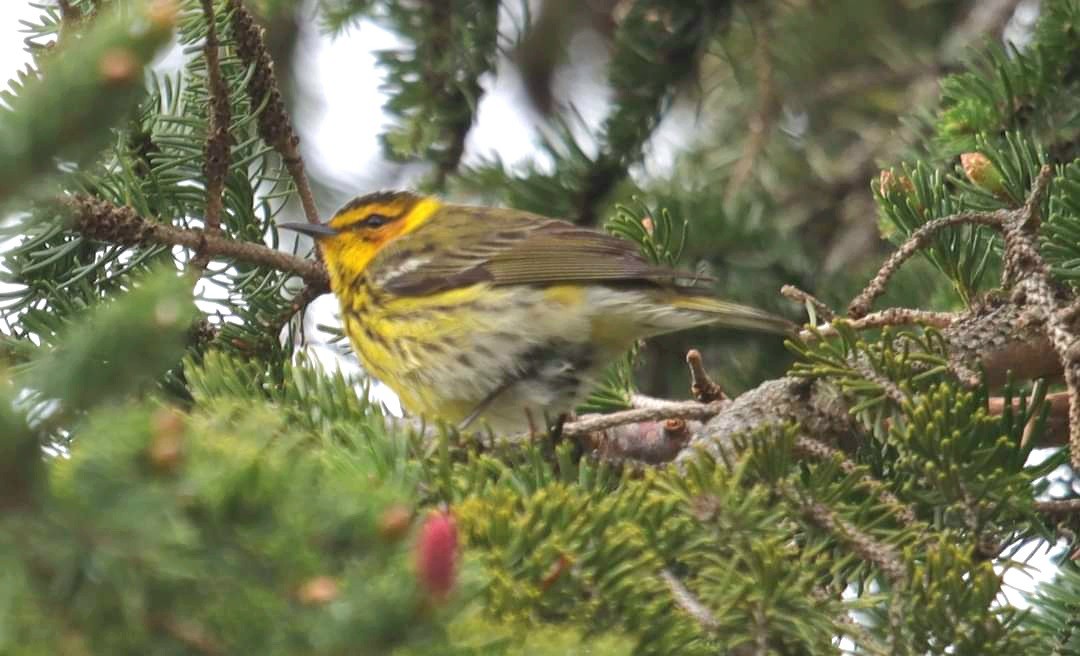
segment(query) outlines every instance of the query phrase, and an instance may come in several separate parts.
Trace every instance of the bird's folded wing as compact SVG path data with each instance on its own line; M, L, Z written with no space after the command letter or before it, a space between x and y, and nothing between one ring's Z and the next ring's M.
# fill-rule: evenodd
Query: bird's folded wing
M400 295L424 295L483 282L498 286L525 284L550 284L598 281L670 285L694 288L701 282L700 276L656 265L643 258L636 243L561 221L505 210L463 208L440 218L384 249L373 263L377 284L388 292Z

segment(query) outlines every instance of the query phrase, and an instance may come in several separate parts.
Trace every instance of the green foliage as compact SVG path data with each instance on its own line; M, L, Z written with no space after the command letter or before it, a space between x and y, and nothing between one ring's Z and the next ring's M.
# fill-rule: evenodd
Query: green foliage
M1076 572L1069 566L1034 596L1030 615L1001 602L1001 570L1024 541L1059 537L1034 505L1065 453L1029 465L1043 429L1045 385L1006 388L1000 414L990 412L991 390L956 383L941 335L930 329L860 333L838 321L837 336L793 343L792 390L844 398L857 444L824 444L804 426L776 425L726 437L720 461L701 453L676 465L647 469L595 459L571 441L465 436L388 417L356 380L320 369L284 335L294 289L283 273L223 259L201 272L182 249L95 243L70 231L68 211L52 202L33 204L7 224L17 241L5 254L4 362L0 399L0 651L34 653L684 654L779 653L985 654L1075 651ZM331 27L362 16L383 21L407 43L381 56L394 124L383 140L392 157L431 164L435 185L478 199L591 222L609 216L609 230L633 240L656 262L690 261L734 299L768 307L782 281L821 287L834 276L849 283L866 260L844 259L842 234L869 225L865 182L877 167L854 146L884 161L908 159L875 195L883 229L897 240L952 212L1016 208L1045 161L1059 166L1044 213L1044 254L1060 281L1073 281L1080 257L1080 171L1076 159L1079 2L1046 0L1031 45L1017 53L994 49L944 83L940 112L911 134L922 157L859 142L907 107L907 86L880 84L876 77L914 78L971 5L933 2L914 13L889 3L843 2L841 12L802 2L734 9L732 3L630 1L608 15L610 108L592 135L573 112L556 113L538 150L549 158L514 169L494 159L457 171L487 76L500 72L499 2L326 1ZM80 21L48 7L30 31L42 73L16 85L0 133L16 125L32 140L0 140L0 167L15 167L0 192L49 176L56 194L86 193L131 208L148 221L185 229L204 225L210 94L201 46L208 28L201 1L181 1L176 32L188 55L180 74L131 83L102 99L101 60L119 43L132 50L135 80L164 35L148 28L141 3L82 1ZM277 245L272 225L291 189L255 126L260 112L243 91L250 71L236 58L228 13L214 2L232 124L221 231L234 240ZM920 307L944 284L970 305L998 278L998 237L966 226L940 235L925 253L941 274L913 284ZM696 332L652 347L639 360L685 385L682 367L656 365L658 349L681 355L697 339L723 380L761 380L763 367L785 368L775 349ZM415 529L430 508L445 503L456 519L460 540L459 579L446 601L430 596L417 572ZM679 156L670 176L649 175L640 167L661 119L685 99L700 104L699 143ZM636 387L632 355L585 406L595 411L626 407ZM106 118L56 122L58 100L74 97ZM955 156L978 153L993 170L992 185L967 175ZM836 73L869 77L871 92L838 99ZM870 47L843 37L873 29ZM57 129L75 126L74 138L59 141Z
M331 29L369 13L411 42L408 47L381 51L378 55L379 65L387 72L384 88L391 96L384 109L398 124L380 136L386 153L392 160L432 162L435 167L435 186L442 186L447 175L455 170L464 152L465 138L473 122L483 92L480 77L493 69L497 46L499 2L492 0L459 0L420 4L395 1L378 4L367 2L326 2L326 19Z
M177 364L185 351L192 321L197 313L191 297L190 280L170 269L157 272L141 281L137 287L117 301L95 309L92 316L80 319L77 329L73 324L60 339L58 345L26 368L25 378L21 382L47 399L63 399L67 411L78 411L110 399L121 399L143 388Z
M1080 115L1071 99L1080 90L1076 76L1076 62L1080 52L1080 41L1076 37L1076 28L1080 7L1074 0L1047 2L1035 32L1035 40L1022 51L991 48L977 57L970 70L946 77L942 82L941 109L937 124L936 147L944 157L975 149L975 139L981 134L998 134L1012 130L1036 135L1051 152L1059 150L1058 145L1064 146L1061 155L1066 161L1080 154L1067 144L1074 140L1080 127L1076 120Z
M1025 624L1043 638L1042 652L1064 654L1070 655L1080 653L1080 637L1077 625L1077 600L1080 596L1080 571L1071 563L1064 563L1052 580L1040 584L1029 598L1035 610L1025 618Z
M110 140L110 128L123 122L136 102L144 96L143 69L171 36L174 20L166 9L140 10L133 15L121 10L103 12L84 33L76 37L59 28L60 19L56 10L50 8L37 35L60 34L47 54L39 57L40 69L24 71L0 97L10 107L0 110L0 200L14 193L40 187L46 175L57 173L57 160L85 162Z
M133 207L142 217L185 228L201 227L205 219L205 173L202 160L209 123L209 96L205 59L201 54L190 58L179 76L153 76L147 96L134 113L126 114L126 128L95 163L62 178L61 189L68 192L88 192L117 204ZM130 286L131 275L146 271L155 264L188 266L194 255L151 244L128 247L98 243L68 231L68 212L54 203L42 203L11 228L22 236L18 245L4 252L5 281L14 287L5 293L5 319L15 337L49 342L85 308ZM275 359L286 359L291 349L274 334L290 314L289 295L294 285L287 274L241 263L212 262L195 289L214 346ZM269 147L258 138L254 109L242 88L249 71L237 58L222 57L221 70L230 92L232 145L221 214L222 234L243 241L278 243L272 224L290 190ZM180 43L189 49L206 37L206 22L198 0L184 0L178 23ZM58 29L56 12L49 12L33 30L40 36ZM216 13L219 34L229 35L227 15L222 10Z

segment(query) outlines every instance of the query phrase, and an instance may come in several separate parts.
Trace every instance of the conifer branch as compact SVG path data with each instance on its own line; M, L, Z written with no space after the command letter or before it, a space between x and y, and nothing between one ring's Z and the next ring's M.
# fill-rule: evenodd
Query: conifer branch
M804 435L800 435L796 438L793 448L795 454L802 457L825 462L830 461L836 462L841 471L849 475L856 475L860 473L858 466L841 451L822 442ZM859 479L859 485L878 497L904 525L913 525L917 520L916 513L912 507L902 501L892 493L884 483L866 473L862 473Z
M578 223L595 224L597 203L625 178L629 166L640 159L646 143L670 105L681 82L697 72L697 61L709 40L727 22L732 10L732 2L720 1L696 6L651 0L633 3L619 21L612 58L610 80L615 95L614 108L604 122L600 153L593 160L579 184L575 205Z
M1052 500L1036 501L1034 505L1035 510L1041 514L1053 516L1070 515L1080 514L1080 499L1064 499L1060 500Z
M714 632L722 626L719 621L708 607L704 604L668 569L663 569L660 574L661 579L665 582L676 604L680 608L696 621L706 632Z
M882 543L841 518L824 504L798 492L791 483L781 484L781 489L785 496L797 506L807 519L819 528L850 547L853 551L878 567L893 584L902 583L906 578L906 569L900 556L891 546Z
M774 82L773 66L769 47L772 41L767 31L768 27L763 25L761 34L757 34L753 56L754 70L757 86L757 105L755 111L750 115L747 126L749 133L743 145L743 152L735 164L727 185L724 197L726 202L732 202L750 178L757 162L768 142L770 128L778 112L783 106L777 95Z
M890 308L872 313L858 319L846 320L848 326L857 331L888 327L911 325L926 326L937 328L947 328L958 318L957 314L949 312L939 312L923 310L912 308ZM799 335L802 340L809 341L824 337L833 337L839 334L834 325L826 323L818 326L813 330L802 330Z
M206 178L205 190L206 194L205 229L208 236L218 236L221 231L221 215L224 205L223 195L230 164L231 136L229 130L231 119L231 110L228 89L222 75L219 56L220 45L218 40L216 20L212 0L202 0L202 8L208 26L203 50L207 71L207 84L210 95L209 124L204 152L204 174ZM198 250L190 264L191 268L201 274L209 263L210 255Z
M95 240L124 245L151 244L181 246L194 251L201 250L211 257L221 257L297 275L313 286L325 292L330 288L326 272L319 262L293 256L257 243L232 240L225 237L210 235L201 230L184 229L148 220L140 216L130 207L116 205L105 200L85 195L76 195L63 198L60 202L74 214L74 228L84 236Z
M1041 223L1041 207L1054 173L1053 167L1045 164L1032 184L1032 190L1022 208L1009 214L1005 228L1005 247L1003 275L1014 282L1014 298L1034 310L1045 325L1046 335L1062 363L1069 399L1069 439L1071 463L1074 470L1080 470L1080 335L1074 327L1075 320L1076 300L1070 291L1051 282L1049 269L1038 250L1037 233Z
M588 415L564 425L561 432L565 437L576 438L629 424L660 421L670 419L704 420L714 416L725 408L728 402L724 400L704 404L696 401L674 402L654 407L638 408L601 415Z
M966 211L933 220L925 224L911 234L905 243L887 259L877 274L866 287L849 305L849 316L857 320L867 314L874 300L884 293L886 285L902 264L928 245L931 239L942 230L961 225L983 225L1000 231L1009 214L1008 209L989 212Z
M815 312L819 315L819 319L826 321L832 321L835 317L835 312L826 304L811 294L798 288L793 285L785 285L781 287L780 292L785 298L804 305L809 305L814 308Z
M299 138L295 133L284 103L274 71L274 65L264 41L264 30L256 24L254 19L244 6L242 0L228 0L232 29L238 55L245 65L253 68L253 73L248 77L247 92L253 107L262 107L258 120L259 134L282 158L287 169L294 182L306 218L309 223L316 224L321 222L312 191L299 150Z

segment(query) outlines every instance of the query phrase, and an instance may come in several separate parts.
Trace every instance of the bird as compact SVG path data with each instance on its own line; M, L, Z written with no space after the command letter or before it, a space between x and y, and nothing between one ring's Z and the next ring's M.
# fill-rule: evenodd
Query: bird
M332 293L339 299L343 329L366 372L392 389L408 412L465 429L478 421L496 434L515 434L534 430L537 418L565 416L584 399L605 368L644 338L710 324L790 335L795 324L773 314L720 299L701 276L649 261L633 241L569 222L519 210L454 204L406 191L382 191L357 197L344 205L326 223L287 223L277 226L313 237L325 263Z

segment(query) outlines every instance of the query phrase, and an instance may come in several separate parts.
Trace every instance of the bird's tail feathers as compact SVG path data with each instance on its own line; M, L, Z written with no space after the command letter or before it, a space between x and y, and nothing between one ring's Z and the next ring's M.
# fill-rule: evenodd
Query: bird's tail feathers
M682 296L672 303L675 307L703 314L703 323L711 323L736 328L780 334L790 335L798 332L798 326L793 322L781 317L755 308L707 296Z

